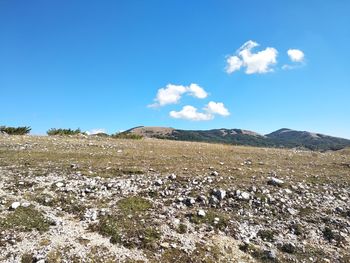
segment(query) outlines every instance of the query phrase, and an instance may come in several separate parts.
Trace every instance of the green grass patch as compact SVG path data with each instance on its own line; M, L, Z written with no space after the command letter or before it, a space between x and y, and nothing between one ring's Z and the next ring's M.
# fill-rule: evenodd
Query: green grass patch
M147 212L153 205L147 200L141 197L134 196L132 197L128 197L121 200L117 203L119 210L113 215L102 217L97 225L91 226L92 230L96 231L105 236L110 237L110 243L120 243L127 247L132 248L136 247L141 248L151 249L156 242L160 239L160 233L153 225L153 221Z
M21 231L25 231L25 232L29 231L36 230L40 232L44 232L49 230L50 222L38 211L31 206L27 207L18 207L15 211L11 212L4 218L0 220L0 229L8 229Z
M190 216L190 220L192 223L199 224L208 224L218 229L222 230L226 228L228 224L228 216L219 212L213 211L214 210L210 210L206 213L205 217L198 216L197 214L191 214ZM217 217L220 220L216 220Z
M118 207L121 211L123 214L127 215L131 214L132 215L146 211L152 207L152 204L147 200L143 198L135 196L131 197L129 197L121 200L117 203Z
M96 230L101 234L105 236L109 236L110 238L110 242L113 243L121 243L121 238L116 218L115 218L111 216L108 216L101 218Z

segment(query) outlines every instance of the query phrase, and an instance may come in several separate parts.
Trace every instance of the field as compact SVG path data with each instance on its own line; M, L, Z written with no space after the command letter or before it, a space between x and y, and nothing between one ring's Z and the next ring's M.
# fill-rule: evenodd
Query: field
M85 136L10 136L0 135L0 262L7 262L337 262L350 262L350 149L324 153L289 149L260 148L215 144L146 139L138 140Z

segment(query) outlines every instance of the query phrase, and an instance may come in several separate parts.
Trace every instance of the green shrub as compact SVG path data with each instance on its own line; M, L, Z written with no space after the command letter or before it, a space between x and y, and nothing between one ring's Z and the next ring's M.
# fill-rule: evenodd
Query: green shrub
M85 132L82 132L79 128L75 130L68 128L70 129L64 129L58 128L60 129L52 128L48 130L47 133L49 136L56 135L70 135L85 134Z
M18 127L12 127L0 126L0 132L4 132L10 135L23 135L28 134L31 130L32 129L28 126Z
M143 136L141 135L136 134L127 132L123 132L119 133L116 133L112 135L112 138L123 139L130 139L139 140L143 138Z

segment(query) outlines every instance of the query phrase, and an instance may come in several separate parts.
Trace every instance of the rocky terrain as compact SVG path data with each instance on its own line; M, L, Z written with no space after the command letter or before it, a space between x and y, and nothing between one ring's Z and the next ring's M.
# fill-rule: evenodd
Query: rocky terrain
M160 140L154 139L128 140L89 136L61 137L16 136L0 135L0 262L7 262L336 262L350 262L350 150L318 152L287 149L261 148L214 144Z

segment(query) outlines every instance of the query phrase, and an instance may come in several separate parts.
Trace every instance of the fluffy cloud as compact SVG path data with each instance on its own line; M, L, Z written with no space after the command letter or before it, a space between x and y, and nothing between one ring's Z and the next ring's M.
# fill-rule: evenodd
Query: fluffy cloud
M210 101L205 108L206 111L211 114L217 114L223 116L229 116L230 114L227 108L225 108L224 104L220 102L216 103L217 102Z
M187 91L188 91L191 96L192 94L192 96L197 98L202 99L206 98L208 95L208 94L203 88L196 84L189 84L191 85L187 87Z
M197 121L202 121L209 120L213 119L214 116L212 114L206 113L201 113L196 110L198 109L192 106L188 105L186 106L184 106L181 111L172 111L168 114L173 118L179 119L183 119Z
M304 54L303 51L302 51L298 49L289 49L287 52L287 53L289 57L292 62L303 62L304 58Z
M229 111L225 108L224 104L220 102L216 103L217 102L210 101L205 107L203 112L198 112L197 108L194 107L190 105L184 106L181 111L172 111L168 114L173 118L179 119L183 119L195 121L206 121L214 119L215 115L227 116L230 115Z
M170 104L174 104L178 103L181 98L183 94L187 93L192 96L196 98L202 99L207 97L208 95L206 91L201 87L198 85L194 83L193 83L188 86L178 85L169 84L164 88L159 89L157 93L156 98L153 100L156 102L148 106L151 107L159 107L164 106Z
M229 56L226 61L227 63L227 65L226 72L230 74L234 72L239 70L243 64L243 63L239 57L237 56Z
M278 52L275 48L269 47L263 50L256 53L252 53L252 49L260 45L253 41L249 40L240 47L237 51L237 55L229 56L226 61L227 63L226 72L229 74L239 70L242 66L246 68L245 73L248 74L261 73L265 73L273 71L270 67L277 63L277 56Z
M182 94L184 94L187 90L185 86L179 85L168 84L165 88L162 88L158 90L155 100L155 103L150 105L151 107L155 107L162 106L169 104L176 104L181 98Z

